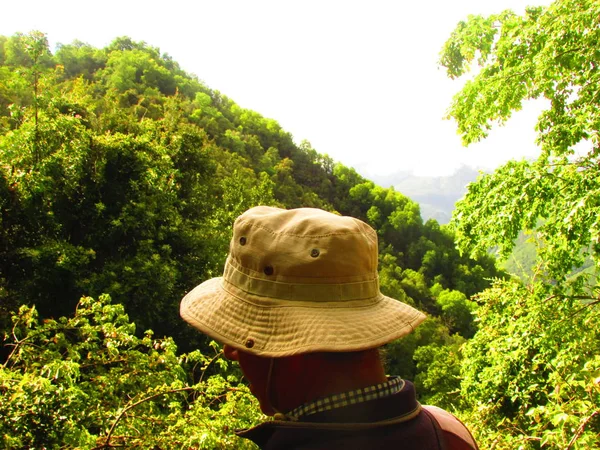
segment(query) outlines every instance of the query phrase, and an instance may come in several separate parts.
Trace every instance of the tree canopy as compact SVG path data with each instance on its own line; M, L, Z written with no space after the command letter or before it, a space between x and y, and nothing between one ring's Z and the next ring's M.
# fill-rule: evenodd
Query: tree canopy
M468 144L484 138L494 123L502 124L528 99L545 98L548 106L541 114L536 125L540 155L536 161L510 162L490 176L483 177L471 186L470 193L460 205L455 221L459 245L476 253L497 245L502 255L508 255L520 229L536 230L544 243L541 250L551 276L562 280L590 254L597 262L600 253L599 196L598 158L600 153L599 129L600 113L597 107L600 96L599 42L600 6L595 0L569 1L560 0L547 7L528 8L524 18L508 11L487 18L473 17L459 24L445 45L440 61L452 78L464 74L475 60L481 68L455 97L447 114L456 120L464 142Z
M465 411L484 446L496 448L597 448L600 434L600 287L597 280L600 267L600 135L600 3L593 0L557 0L548 7L529 7L523 17L509 11L487 17L473 16L459 23L442 50L440 62L452 79L464 75L474 63L479 69L455 97L447 114L456 120L465 145L485 138L491 127L506 122L525 100L545 99L547 107L540 115L536 126L540 155L535 161L511 161L491 174L481 175L458 204L452 220L459 248L470 255L496 251L507 257L522 230L535 237L538 247L533 275L525 285L515 280L498 282L477 297L479 330L465 348L462 389Z

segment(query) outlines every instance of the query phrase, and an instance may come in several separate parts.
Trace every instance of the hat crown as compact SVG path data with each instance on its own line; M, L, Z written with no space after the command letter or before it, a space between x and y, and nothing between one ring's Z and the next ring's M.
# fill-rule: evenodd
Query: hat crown
M339 216L319 209L307 208L288 210L263 206L259 206L248 210L235 221L228 262L251 277L272 281L323 284L349 283L377 279L377 236L374 230L365 223L355 218Z
M407 334L426 318L423 314L406 304L385 296L380 292L377 274L378 249L376 232L364 222L350 217L343 217L317 209L305 208L289 210L260 206L249 210L237 219L223 276L205 281L185 296L181 303L181 314L184 319L214 339L256 355L279 357L315 351L335 352L354 351L377 347Z

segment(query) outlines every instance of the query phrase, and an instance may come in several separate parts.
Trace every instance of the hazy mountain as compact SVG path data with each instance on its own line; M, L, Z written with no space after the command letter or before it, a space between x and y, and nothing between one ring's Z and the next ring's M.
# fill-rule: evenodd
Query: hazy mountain
M442 224L448 223L456 202L466 193L466 186L477 179L479 171L467 166L462 166L453 175L440 177L417 176L408 171L401 171L385 176L369 175L372 180L383 187L393 186L398 191L420 204L422 217L425 221L432 217Z

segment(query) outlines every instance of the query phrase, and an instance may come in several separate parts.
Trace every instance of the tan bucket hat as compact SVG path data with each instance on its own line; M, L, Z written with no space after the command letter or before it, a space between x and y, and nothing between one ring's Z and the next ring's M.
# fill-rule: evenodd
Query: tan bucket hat
M307 208L289 210L260 206L247 211L236 219L223 277L214 278L199 285L183 298L180 308L181 317L193 326L216 340L256 355L278 357L317 351L338 352L355 351L377 347L408 334L426 318L424 314L410 306L381 294L377 275L378 249L376 232L365 223L355 218L339 216L319 209Z

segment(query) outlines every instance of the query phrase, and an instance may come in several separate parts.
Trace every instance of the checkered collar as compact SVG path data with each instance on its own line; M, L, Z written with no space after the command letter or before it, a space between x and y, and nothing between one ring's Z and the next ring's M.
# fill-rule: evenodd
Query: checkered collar
M354 390L328 396L304 404L292 410L285 414L285 418L289 420L296 421L302 418L313 414L327 411L351 405L353 405L394 395L403 389L405 384L404 380L399 377L389 377L387 381L385 382Z

